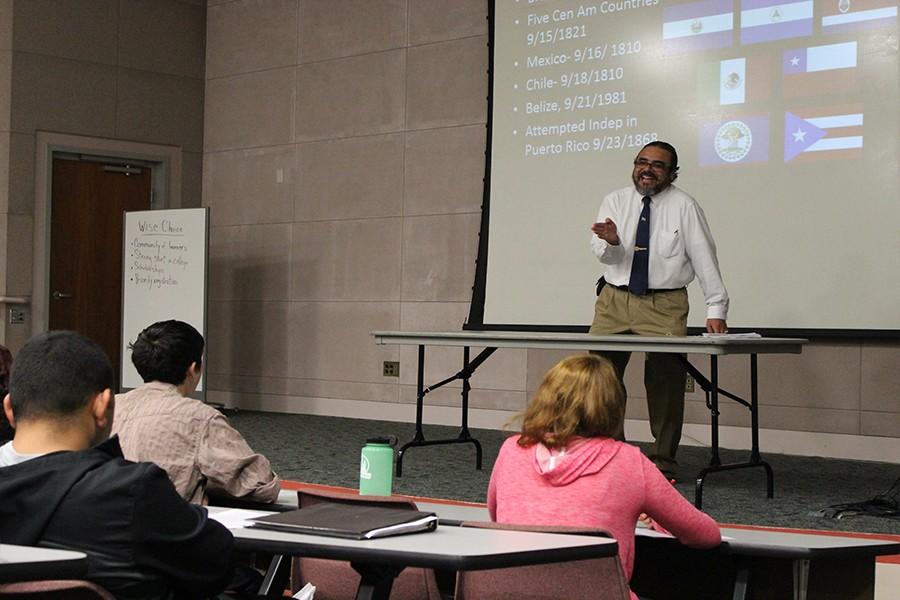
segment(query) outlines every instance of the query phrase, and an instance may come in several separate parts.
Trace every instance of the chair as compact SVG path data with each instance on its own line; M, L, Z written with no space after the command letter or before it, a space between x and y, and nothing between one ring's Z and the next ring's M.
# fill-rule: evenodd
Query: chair
M630 592L618 555L608 557L566 562L476 571L459 571L457 576L455 600L529 600L565 598L569 600L629 600ZM488 522L463 522L460 526L539 532L605 536L610 537L608 533L600 529L577 527L513 525Z
M291 590L294 594L309 581L316 587L315 600L350 600L355 599L361 576L345 561L297 557L292 561ZM410 567L405 569L395 578L391 590L390 600L441 600L441 595L432 569ZM395 508L418 509L413 501L405 498L383 496L365 496L351 494L298 490L298 507L302 509L312 505L325 502L347 504L362 504Z
M5 600L115 600L114 596L101 586L85 580L41 580L0 584L0 599Z

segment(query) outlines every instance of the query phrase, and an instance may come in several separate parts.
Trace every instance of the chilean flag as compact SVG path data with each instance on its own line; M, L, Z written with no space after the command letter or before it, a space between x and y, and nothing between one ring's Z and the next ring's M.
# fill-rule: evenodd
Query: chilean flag
M784 162L807 159L834 158L846 159L860 157L863 146L864 113L833 107L826 109L810 109L802 111L802 116L791 112L785 112L784 147Z
M788 50L783 52L783 97L793 97L852 91L856 86L856 73L858 50L856 41Z
M811 35L813 31L813 14L814 4L813 0L741 0L741 44L748 44L762 43L777 40Z
M822 33L840 33L881 27L896 26L898 13L897 0L830 0L822 4Z
M707 49L727 47L731 46L734 27L734 11L733 0L703 0L694 2L665 7L663 13L663 30L662 35L666 52L674 54Z

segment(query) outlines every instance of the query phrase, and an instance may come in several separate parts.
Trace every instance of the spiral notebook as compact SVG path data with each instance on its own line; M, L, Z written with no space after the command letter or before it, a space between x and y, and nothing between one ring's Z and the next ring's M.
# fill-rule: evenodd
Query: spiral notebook
M404 508L394 508L356 504L320 503L301 509L264 516L250 520L248 527L261 528L289 532L355 539L369 539L413 533L432 531L436 528L438 519L435 513L411 510Z

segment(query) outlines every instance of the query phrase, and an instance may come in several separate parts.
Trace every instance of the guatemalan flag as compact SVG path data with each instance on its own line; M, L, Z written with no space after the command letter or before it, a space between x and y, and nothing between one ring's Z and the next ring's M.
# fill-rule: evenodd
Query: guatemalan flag
M813 0L792 1L788 0L741 0L741 44L748 44L762 43L777 40L811 35L813 31L813 14L814 4Z
M663 39L666 52L675 54L693 51L727 47L731 46L734 27L734 15L733 0L703 0L696 2L667 6L663 12Z
M806 96L849 91L855 89L858 48L856 41L793 49L783 52L783 96L788 97Z
M785 112L784 147L784 162L805 159L845 159L860 156L862 151L864 116L862 112L852 109L834 107L823 109L807 109L803 111Z
M893 26L897 24L898 9L897 0L822 0L821 8L822 14L822 33L837 33L872 28Z

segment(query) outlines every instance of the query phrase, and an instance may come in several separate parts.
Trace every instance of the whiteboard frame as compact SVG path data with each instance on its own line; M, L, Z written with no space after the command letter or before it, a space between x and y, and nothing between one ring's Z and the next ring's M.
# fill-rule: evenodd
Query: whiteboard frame
M168 303L160 303L156 305L159 310L152 315L148 315L145 323L137 332L155 322L170 319L178 319L189 323L200 331L204 339L204 350L202 358L202 375L196 391L190 396L206 403L207 343L207 330L209 262L209 207L152 210L148 211L131 211L123 213L123 235L122 244L123 250L120 346L121 352L119 379L119 392L127 392L143 384L130 359L129 339L126 334L126 325L128 321L129 309L127 293L128 265L128 231L129 219L136 218L140 215L152 214L154 219L162 219L168 214L176 214L180 217L184 217L186 213L192 212L191 218L202 219L202 230L203 234L201 267L202 273L200 323L179 313L179 305Z

